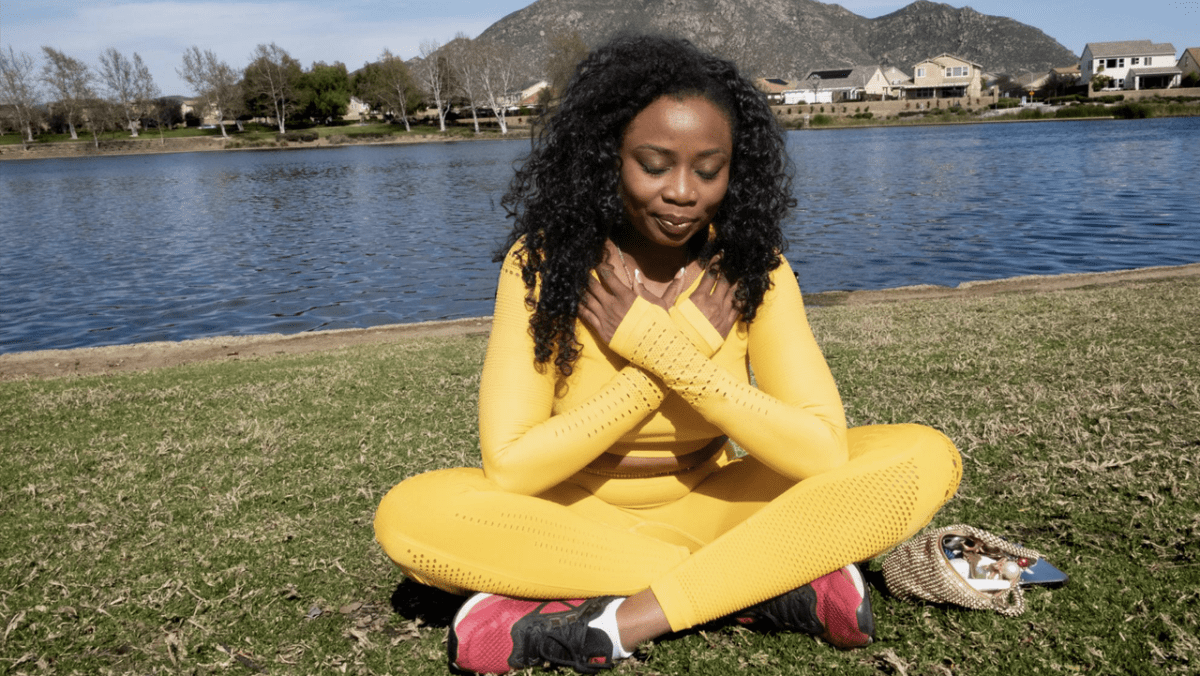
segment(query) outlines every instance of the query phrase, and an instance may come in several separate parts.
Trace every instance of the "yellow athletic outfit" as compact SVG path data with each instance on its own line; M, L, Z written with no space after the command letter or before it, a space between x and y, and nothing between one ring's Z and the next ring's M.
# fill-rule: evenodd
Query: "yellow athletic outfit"
M739 322L724 340L688 298L697 283L680 297L670 312L639 297L606 347L582 321L575 326L581 349L571 375L565 378L550 364L536 367L519 256L510 251L500 275L492 333L482 374L479 415L483 469L459 468L419 474L394 487L382 501L375 519L376 537L390 558L415 580L459 593L482 591L531 599L632 594L651 587L674 631L730 614L802 585L849 563L873 557L919 531L955 492L961 475L960 456L945 435L917 424L847 428L837 388L808 325L798 285L785 259L772 274L772 283L751 325ZM663 475L604 469L614 458L676 456L679 469ZM734 441L749 454L737 459L723 435Z

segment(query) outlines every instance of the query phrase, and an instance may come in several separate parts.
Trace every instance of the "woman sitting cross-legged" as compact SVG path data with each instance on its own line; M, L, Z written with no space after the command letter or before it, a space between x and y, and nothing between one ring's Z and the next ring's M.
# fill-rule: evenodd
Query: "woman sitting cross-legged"
M728 616L754 627L811 633L842 649L870 644L875 629L868 592L857 565L917 533L955 492L961 473L959 454L943 434L915 424L847 428L837 388L807 322L796 279L783 255L782 220L794 202L784 140L762 95L732 65L675 38L618 37L582 62L503 201L515 221L500 273L492 333L482 374L479 419L483 467L433 471L409 478L386 494L375 517L376 537L390 558L414 581L470 596L452 621L449 658L458 668L487 674L551 662L593 672L629 655L643 641Z

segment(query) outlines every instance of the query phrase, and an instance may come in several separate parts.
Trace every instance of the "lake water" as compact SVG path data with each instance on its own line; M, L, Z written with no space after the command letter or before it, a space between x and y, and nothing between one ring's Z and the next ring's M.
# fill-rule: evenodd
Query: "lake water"
M0 163L0 353L240 334L283 333L489 315L498 269L489 256L510 227L499 204L515 163L529 148L528 140L66 159ZM786 226L790 259L806 292L941 284L1033 274L1098 271L1200 262L1200 214L1192 178L1200 173L1200 117L1152 120L1058 122L789 132L788 143L797 164L796 196L800 204Z

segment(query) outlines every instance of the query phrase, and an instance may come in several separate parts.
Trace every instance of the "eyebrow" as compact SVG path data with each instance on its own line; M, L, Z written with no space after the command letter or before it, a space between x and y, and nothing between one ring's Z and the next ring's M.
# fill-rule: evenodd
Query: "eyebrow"
M674 151L652 144L647 143L638 146L633 150L648 149L665 154L674 155ZM712 148L699 153L700 158L718 154L727 154L722 148Z

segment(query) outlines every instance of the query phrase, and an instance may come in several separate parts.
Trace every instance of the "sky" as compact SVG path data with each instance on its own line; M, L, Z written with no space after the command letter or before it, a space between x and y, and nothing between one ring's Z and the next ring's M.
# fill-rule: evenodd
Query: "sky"
M418 55L422 41L433 39L443 44L461 32L472 38L503 17L530 4L533 0L457 0L450 2L399 0L285 0L278 2L252 2L241 0L116 0L97 2L54 0L3 0L0 4L0 49L27 53L40 61L44 44L95 66L102 51L113 46L130 58L137 52L149 67L162 94L189 96L193 93L177 74L184 52L193 45L210 50L233 67L244 68L257 44L277 43L307 68L315 61L344 63L352 71L377 58L385 47L405 59ZM1008 17L1041 30L1078 56L1087 43L1143 39L1175 45L1177 58L1186 47L1200 47L1200 0L970 0L950 0L953 7L969 6L983 14ZM873 18L896 11L909 3L890 0L844 0L838 4L862 17Z

